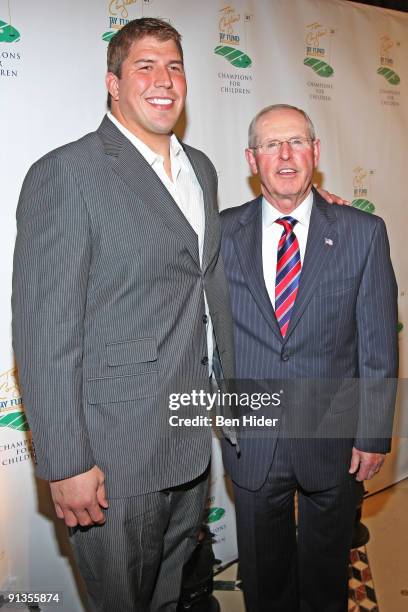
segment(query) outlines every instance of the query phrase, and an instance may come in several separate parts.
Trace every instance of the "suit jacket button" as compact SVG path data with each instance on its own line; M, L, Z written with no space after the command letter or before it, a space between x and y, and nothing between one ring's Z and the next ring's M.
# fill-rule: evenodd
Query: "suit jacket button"
M202 318L203 323L206 324L207 324L208 320L208 317L205 313Z
M288 361L289 359L289 354L287 352L283 352L281 355L281 360L284 361Z
M201 364L204 365L208 365L209 360L207 356L204 356L201 360Z

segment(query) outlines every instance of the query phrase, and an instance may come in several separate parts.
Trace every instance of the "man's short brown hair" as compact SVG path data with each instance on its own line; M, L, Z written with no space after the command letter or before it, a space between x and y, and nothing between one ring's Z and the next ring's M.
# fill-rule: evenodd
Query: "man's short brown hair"
M127 58L132 43L145 37L150 36L155 38L160 41L164 42L170 40L174 41L183 61L183 52L181 44L181 36L177 30L167 22L163 20L155 18L139 18L131 21L124 26L109 42L107 53L107 71L114 73L119 79L121 75L122 62ZM107 103L109 110L111 107L111 97L109 93Z

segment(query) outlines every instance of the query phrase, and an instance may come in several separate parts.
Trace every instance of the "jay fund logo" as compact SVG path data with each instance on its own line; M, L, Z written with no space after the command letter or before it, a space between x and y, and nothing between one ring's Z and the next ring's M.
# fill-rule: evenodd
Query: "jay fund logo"
M330 40L335 31L335 30L324 27L318 22L314 22L306 26L306 34L305 38L306 48L306 57L303 63L310 68L319 76L323 78L328 78L332 76L334 72L334 70L330 64L326 61L328 53L326 47L328 45L330 49Z
M102 34L102 40L109 42L121 28L125 25L132 19L136 18L136 15L132 15L132 9L139 0L108 0L108 14L109 30L108 30ZM144 4L151 4L152 0L144 0Z
M392 49L401 46L399 42L394 43L387 34L380 37L380 66L377 70L377 73L385 78L389 84L394 86L399 85L401 80L399 76L395 71L395 62L392 56Z
M18 30L12 25L11 4L10 0L8 0L7 4L8 8L8 20L7 22L0 19L0 43L15 43L20 41L20 34ZM1 7L1 8L3 12L3 7Z
M219 11L220 15L219 20L219 40L220 44L215 47L214 53L223 57L233 66L237 68L249 68L252 64L251 58L243 51L238 48L241 42L241 38L238 32L238 28L241 21L241 16L232 5L228 4ZM252 15L244 15L244 28L247 22L251 20Z
M224 515L226 510L220 507L212 507L207 510L207 514L206 521L209 524L216 522L221 519Z
M1 20L0 21L0 43L14 43L20 41L20 33L11 23L7 23Z
M365 170L362 166L358 166L353 169L354 174L353 181L353 192L354 198L352 202L352 206L366 212L371 213L375 212L375 205L368 199L369 193L369 184L371 177L375 174L375 170Z
M29 426L25 414L22 409L22 399L18 384L16 368L12 368L0 374L0 428L9 428L20 431L29 431Z

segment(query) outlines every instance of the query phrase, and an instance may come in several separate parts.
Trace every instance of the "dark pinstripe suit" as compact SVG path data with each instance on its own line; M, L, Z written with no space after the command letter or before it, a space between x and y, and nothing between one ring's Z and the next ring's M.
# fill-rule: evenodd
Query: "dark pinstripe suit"
M153 494L191 481L204 473L210 460L211 434L207 428L169 428L168 394L208 386L207 350L203 286L205 288L225 377L233 377L232 328L225 278L219 254L220 229L216 200L217 178L213 165L203 153L185 145L185 149L203 190L205 211L205 235L202 270L200 266L197 236L154 171L124 135L106 117L97 131L50 153L33 165L25 179L17 212L18 230L14 261L13 314L14 345L27 413L36 447L39 477L57 481L86 471L96 464L104 471L111 513L114 499L152 494L152 500L131 512L151 516L158 503ZM128 560L123 549L105 589L111 599L104 601L108 610L110 600L123 611L129 602L120 600L120 579L127 571ZM191 502L191 520L197 523L205 493L203 486L198 500ZM157 538L163 519L151 528L151 539ZM168 576L171 589L177 588L179 576ZM181 574L182 558L175 561ZM149 591L145 574L143 588Z
M354 486L348 475L352 446L367 452L387 452L394 405L394 384L383 386L383 379L397 377L397 294L384 222L377 217L351 208L329 205L315 192L299 289L287 334L282 338L263 280L262 255L262 207L260 198L222 213L222 254L229 284L235 327L236 371L238 379L276 379L272 391L284 390L281 407L272 415L280 419L280 429L270 435L240 436L240 457L228 442L224 442L224 463L235 484L240 559L249 612L280 610L295 612L298 608L297 584L299 578L301 610L336 611L345 609L345 571L355 505ZM299 532L297 553L294 526L293 493L296 488L304 493L299 500ZM328 557L336 539L339 555L335 560ZM349 380L359 378L361 385Z

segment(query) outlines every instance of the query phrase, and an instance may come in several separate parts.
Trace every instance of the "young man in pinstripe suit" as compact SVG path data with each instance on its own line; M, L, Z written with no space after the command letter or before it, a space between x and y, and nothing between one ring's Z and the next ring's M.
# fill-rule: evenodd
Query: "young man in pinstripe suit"
M240 564L247 612L347 612L347 568L356 504L356 481L372 478L379 470L390 447L397 371L397 289L383 220L349 207L329 206L312 187L312 174L319 160L320 144L310 120L304 111L287 105L274 105L261 110L251 123L246 156L252 172L260 177L262 197L222 213L222 254L229 284L235 329L236 379L261 380L264 387L281 392L281 406L273 412L265 410L266 415L278 418L280 427L268 434L266 430L239 436L240 454L225 440L223 461L234 482ZM295 526L294 493L298 491L298 534Z
M145 18L130 22L111 40L108 50L107 84L110 111L96 132L51 152L32 166L25 180L18 207L13 287L13 324L14 346L27 413L36 448L38 476L49 481L56 512L71 530L71 538L88 591L91 610L111 612L174 611L178 603L183 565L193 551L205 501L212 435L208 428L185 429L169 427L169 393L207 388L215 353L225 378L233 378L232 322L224 273L219 255L220 233L216 196L218 175L206 155L180 142L171 131L184 108L186 84L179 33L165 21Z

